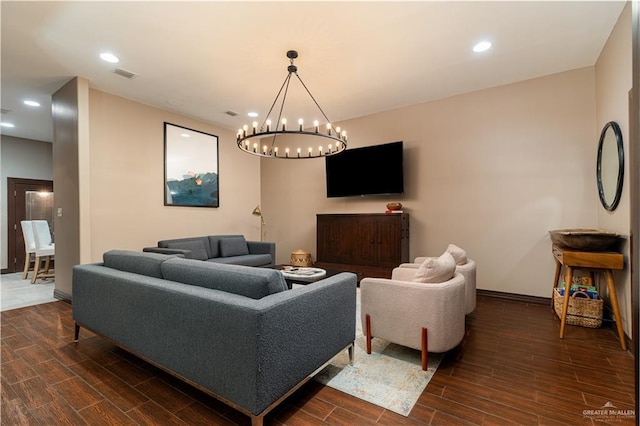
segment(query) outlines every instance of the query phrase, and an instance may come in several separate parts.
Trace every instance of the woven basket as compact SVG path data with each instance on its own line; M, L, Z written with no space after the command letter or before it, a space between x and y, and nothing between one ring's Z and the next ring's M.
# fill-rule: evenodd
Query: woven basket
M601 298L595 299L591 299L586 292L575 292L570 296L566 320L566 324L575 325L590 328L598 328L602 325L603 301ZM559 288L554 288L554 309L559 318L561 318L564 299L564 295L560 295Z

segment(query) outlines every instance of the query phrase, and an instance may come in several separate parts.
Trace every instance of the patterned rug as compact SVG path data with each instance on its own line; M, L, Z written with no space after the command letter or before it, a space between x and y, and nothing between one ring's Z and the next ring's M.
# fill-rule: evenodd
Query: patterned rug
M346 351L342 352L333 359L329 365L314 377L316 381L404 416L408 415L436 371L442 358L441 354L429 354L428 361L428 371L422 371L421 366L421 355L420 351L405 347L377 338L372 339L372 352L369 356L366 352L365 339L362 330L360 315L360 296L358 288L358 299L356 314L356 339L354 365L349 365Z

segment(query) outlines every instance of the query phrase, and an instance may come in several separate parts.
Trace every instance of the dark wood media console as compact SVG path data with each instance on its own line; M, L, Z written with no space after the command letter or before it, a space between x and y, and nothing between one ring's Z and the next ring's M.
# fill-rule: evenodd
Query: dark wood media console
M409 262L409 215L404 213L376 213L372 214L317 214L317 234L316 267L334 269L356 273L359 281L365 277L375 277L390 278L392 269L402 263Z

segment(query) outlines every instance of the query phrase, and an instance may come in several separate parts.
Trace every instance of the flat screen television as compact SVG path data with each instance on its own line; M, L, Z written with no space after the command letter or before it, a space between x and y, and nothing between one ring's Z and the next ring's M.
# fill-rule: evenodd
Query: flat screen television
M403 165L403 141L349 149L340 154L325 157L327 198L338 197L395 194L404 194Z

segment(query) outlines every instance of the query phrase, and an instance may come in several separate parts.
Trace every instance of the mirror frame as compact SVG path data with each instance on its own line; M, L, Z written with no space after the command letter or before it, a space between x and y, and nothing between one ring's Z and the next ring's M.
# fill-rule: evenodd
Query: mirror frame
M614 121L610 121L603 127L599 141L597 155L597 184L599 196L601 203L606 210L611 211L615 210L620 200L622 191L624 172L624 150L621 130L618 124ZM610 203L605 199L604 188L602 181L602 153L606 134L609 129L613 131L616 139L618 155L618 168L616 190L614 198Z

